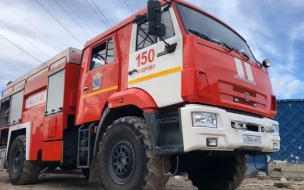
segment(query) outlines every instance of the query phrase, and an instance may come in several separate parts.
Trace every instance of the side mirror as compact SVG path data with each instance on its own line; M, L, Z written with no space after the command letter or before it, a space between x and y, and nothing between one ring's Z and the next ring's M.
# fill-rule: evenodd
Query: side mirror
M148 22L152 21L160 23L161 21L161 3L157 0L149 0L147 4L147 20Z
M162 37L166 35L166 26L162 23L161 22L161 3L157 0L149 0L147 4L147 12L148 30L148 34L150 35Z
M152 21L148 23L148 33L149 35L158 36L162 37L166 35L166 26L162 23L157 23Z
M271 66L271 63L269 59L265 59L262 63L263 67L268 68Z

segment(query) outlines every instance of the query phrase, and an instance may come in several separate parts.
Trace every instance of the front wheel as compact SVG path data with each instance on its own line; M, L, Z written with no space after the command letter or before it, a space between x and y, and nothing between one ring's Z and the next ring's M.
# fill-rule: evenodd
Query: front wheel
M192 182L194 186L198 187L199 190L234 190L239 187L244 179L246 170L246 166L247 162L245 154L237 154L235 155L231 155L221 159L211 158L201 161L202 165L194 170L188 172L188 177Z
M97 170L98 170L100 180L102 185L105 190L138 190L142 189L157 190L164 190L169 177L164 175L162 169L162 158L153 155L152 141L148 125L144 119L139 117L124 117L115 121L113 125L109 126L106 132L103 136L102 141L99 146ZM165 165L168 170L166 173L169 171L170 167L169 157L165 157Z

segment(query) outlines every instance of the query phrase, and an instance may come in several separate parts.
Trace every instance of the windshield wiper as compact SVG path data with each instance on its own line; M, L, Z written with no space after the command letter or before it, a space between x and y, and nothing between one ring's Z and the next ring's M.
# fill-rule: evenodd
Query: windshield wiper
M229 52L234 51L232 50L236 50L235 49L227 45L227 44L220 40L212 37L210 37L197 31L190 29L188 29L188 31L198 36L203 39L216 43L223 46L229 50Z
M197 31L190 29L188 29L188 31L198 36L203 39L216 43L225 47L230 51L228 52L234 51L245 57L246 57L247 61L250 59L248 55L244 52L238 49L231 47L222 41L213 37L210 37Z
M247 58L247 61L250 59L248 55L244 52L240 50L232 48L234 49L231 51L234 51Z

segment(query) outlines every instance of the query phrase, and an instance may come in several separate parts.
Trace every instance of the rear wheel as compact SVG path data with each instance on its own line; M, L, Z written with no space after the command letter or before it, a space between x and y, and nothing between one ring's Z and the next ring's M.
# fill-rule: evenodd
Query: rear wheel
M247 161L245 155L241 154L242 155L231 155L224 159L219 159L213 158L207 159L202 161L202 165L194 170L188 172L189 179L191 180L194 186L198 187L199 190L234 190L239 187L244 179L246 170L246 165Z
M106 132L103 136L98 155L98 161L97 168L102 186L106 190L137 190L141 189L156 190L164 190L169 177L164 175L162 169L162 158L153 155L153 148L149 128L145 120L139 117L124 117L117 120L110 126L108 128ZM170 166L169 157L165 157L165 165L169 172Z
M26 136L24 135L19 135L14 141L10 149L9 156L8 168L10 181L14 185L24 185L31 184L35 183L38 179L38 178L40 171L40 162L36 161L27 161L26 158Z

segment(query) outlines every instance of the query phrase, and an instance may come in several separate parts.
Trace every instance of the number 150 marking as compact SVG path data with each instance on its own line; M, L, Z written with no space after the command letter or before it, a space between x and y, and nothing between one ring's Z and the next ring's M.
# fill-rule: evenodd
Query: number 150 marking
M154 49L150 49L149 51L145 51L140 54L136 57L136 59L138 63L138 68L140 65L144 65L148 62L150 63L154 61L155 56L155 52Z

